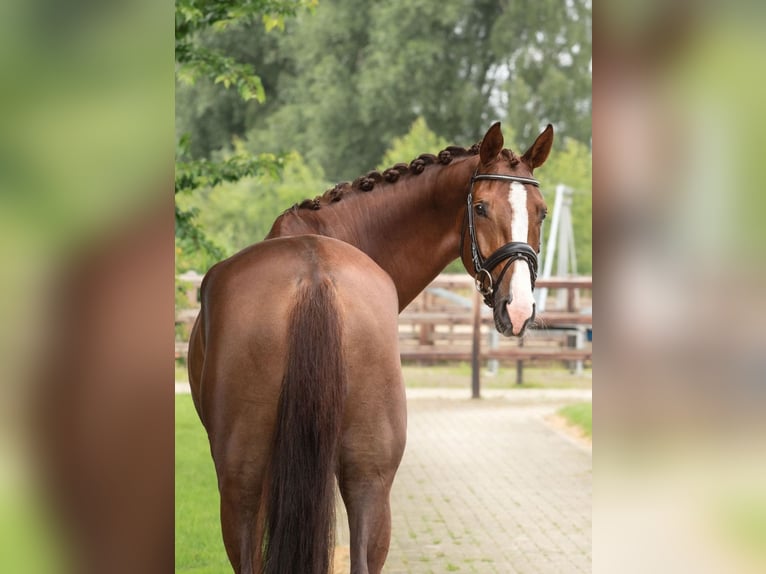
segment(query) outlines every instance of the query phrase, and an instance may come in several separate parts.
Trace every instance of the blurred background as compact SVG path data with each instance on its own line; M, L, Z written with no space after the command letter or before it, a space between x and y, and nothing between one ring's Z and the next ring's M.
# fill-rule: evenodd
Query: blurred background
M173 303L173 209L172 205L174 73L171 3L152 1L61 2L8 0L0 5L0 277L0 572L168 572L173 561L173 395L169 385Z
M612 2L597 11L595 19L594 145L595 257L599 262L599 292L606 300L598 313L598 328L610 334L598 351L600 362L594 411L599 442L594 459L594 570L600 572L756 572L766 568L766 516L764 410L766 396L764 287L763 162L758 158L765 145L762 66L766 49L763 6L748 2L722 3L689 1L673 2Z

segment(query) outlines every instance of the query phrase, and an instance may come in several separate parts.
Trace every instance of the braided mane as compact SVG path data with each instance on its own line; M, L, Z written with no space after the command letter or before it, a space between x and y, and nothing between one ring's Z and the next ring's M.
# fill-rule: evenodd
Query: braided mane
M409 163L398 163L382 172L373 170L351 182L345 182L339 183L313 199L307 199L292 206L287 211L302 209L318 210L323 206L340 201L347 194L355 192L369 192L378 184L392 184L398 181L402 176L413 176L422 173L428 165L438 164L447 165L454 159L478 154L480 143L476 143L469 148L454 146L449 146L437 154L422 154ZM509 150L503 150L503 154L512 161L517 157Z

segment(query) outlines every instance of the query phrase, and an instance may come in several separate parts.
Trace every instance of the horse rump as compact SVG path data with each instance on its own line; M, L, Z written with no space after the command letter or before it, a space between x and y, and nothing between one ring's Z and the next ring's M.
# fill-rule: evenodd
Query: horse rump
M332 566L335 526L335 473L346 386L346 377L341 341L341 322L335 299L335 291L329 279L323 278L300 287L289 323L287 363L280 394L270 467L265 532L261 546L265 574L328 574Z

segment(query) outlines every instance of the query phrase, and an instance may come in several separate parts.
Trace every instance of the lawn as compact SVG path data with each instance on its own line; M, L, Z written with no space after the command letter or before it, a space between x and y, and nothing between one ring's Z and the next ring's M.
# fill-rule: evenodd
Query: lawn
M569 424L578 428L582 431L585 436L592 437L592 402L586 402L569 405L562 408L558 411L559 415L566 420Z
M176 478L175 497L175 573L215 574L231 571L222 541L218 508L219 502L215 473L206 435L194 409L190 395L175 395L175 474Z
M592 388L592 369L585 369L582 375L573 374L567 368L557 365L538 365L524 364L523 385L516 384L516 365L509 363L500 365L496 373L492 374L484 367L481 372L481 388L486 389L552 388ZM457 363L459 364L422 366L405 364L402 368L405 385L409 388L457 388L470 389L471 381L471 366L467 363Z

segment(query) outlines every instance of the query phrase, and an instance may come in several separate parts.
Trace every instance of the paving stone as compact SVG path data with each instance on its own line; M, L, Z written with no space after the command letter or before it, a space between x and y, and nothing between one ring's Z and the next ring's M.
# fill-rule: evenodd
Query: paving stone
M543 396L526 395L523 401L514 400L512 394L477 400L408 393L408 439L405 454L392 490L392 541L384 572L390 574L416 574L458 572L521 574L585 573L591 571L591 454L547 425L544 418L566 402L580 397L548 391ZM349 544L345 514L339 501L338 545Z

